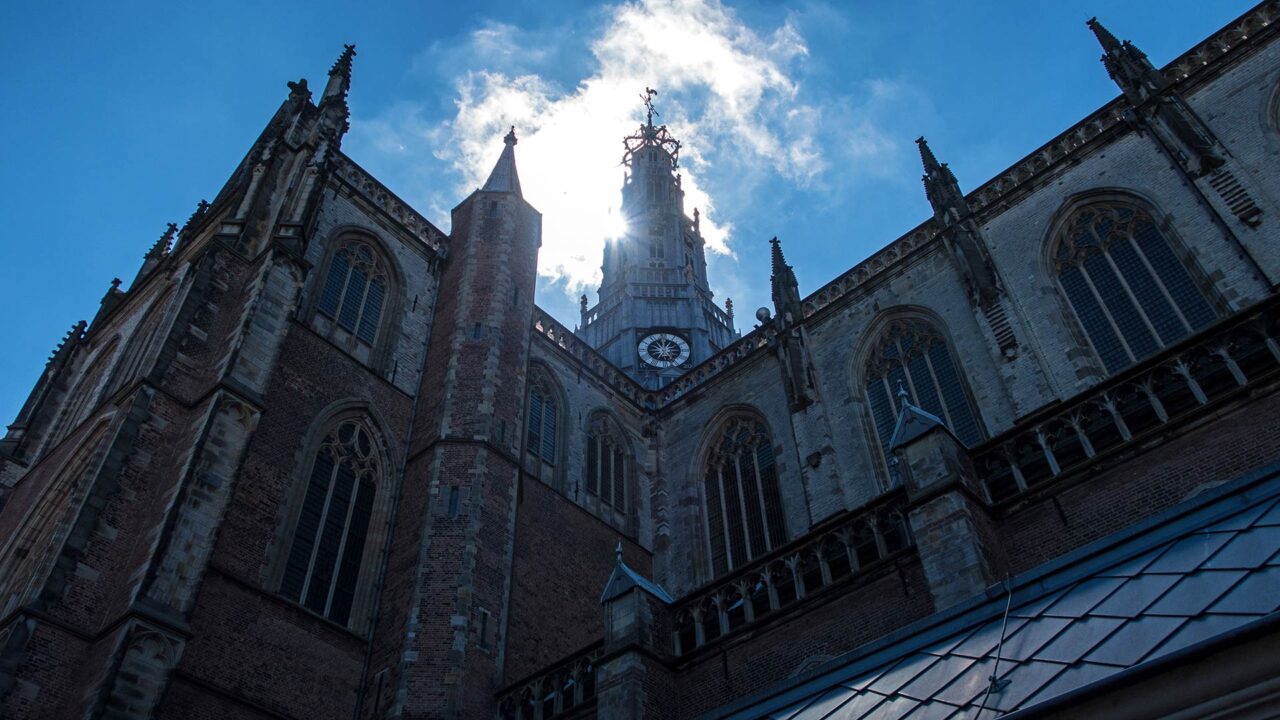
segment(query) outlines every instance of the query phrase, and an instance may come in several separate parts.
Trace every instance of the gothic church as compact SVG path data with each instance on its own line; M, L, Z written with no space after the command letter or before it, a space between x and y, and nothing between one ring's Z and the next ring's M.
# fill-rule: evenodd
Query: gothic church
M1118 96L989 181L965 192L923 139L918 140L932 217L819 288L801 291L778 238L772 241L772 301L746 333L710 293L698 213L684 208L677 139L649 113L627 140L622 189L629 233L606 247L599 296L570 331L533 303L542 215L521 196L515 131L506 137L488 181L453 209L448 232L436 227L342 152L355 49L346 47L319 92L298 80L220 192L153 244L126 290L113 281L91 322L71 327L0 443L0 718L488 719L1273 717L1280 700L1280 73L1280 1L1266 0L1164 67L1090 20Z

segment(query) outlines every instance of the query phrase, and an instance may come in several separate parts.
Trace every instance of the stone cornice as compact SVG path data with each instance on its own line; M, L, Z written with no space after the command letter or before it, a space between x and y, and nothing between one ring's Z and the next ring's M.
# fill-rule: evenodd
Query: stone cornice
M346 155L336 151L333 157L335 176L340 178L376 207L380 209L439 255L446 255L447 236L415 209L380 182L371 174Z

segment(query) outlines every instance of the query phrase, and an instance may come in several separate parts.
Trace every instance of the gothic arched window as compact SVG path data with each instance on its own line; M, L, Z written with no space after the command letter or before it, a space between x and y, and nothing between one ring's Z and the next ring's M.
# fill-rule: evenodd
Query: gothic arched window
M536 380L531 383L528 398L527 431L527 452L549 466L555 466L558 438L558 414L559 410L556 395L545 381Z
M1124 202L1108 201L1088 204L1073 211L1062 224L1052 258L1057 279L1075 315L1108 372L1115 373L1216 320L1216 313L1148 211Z
M706 517L712 569L717 576L756 558L785 543L787 538L772 441L762 422L749 417L737 417L727 421L712 443L705 467L705 485Z
M865 392L881 449L886 455L901 406L898 388L904 388L911 403L942 419L953 433L969 447L982 440L983 433L956 362L941 332L929 322L915 318L900 318L892 321L880 332L864 367Z
M76 428L94 408L101 396L105 378L114 361L119 338L113 338L106 346L87 360L85 367L79 378L67 395L54 432L50 434L47 447L51 447Z
M338 623L348 624L355 601L377 493L383 478L379 449L368 426L361 419L345 419L326 435L313 459L305 492L294 528L280 587L281 594Z
M377 335L388 287L387 271L377 254L368 244L354 240L348 240L343 243L332 257L325 283L318 302L318 310L368 345L372 345Z
M171 300L175 291L171 288L152 303L142 320L133 331L120 361L117 365L109 392L114 393L138 376L143 369L144 362L155 344L156 337L160 332L162 322L165 318Z
M604 503L625 514L628 483L628 457L622 437L615 424L604 413L597 413L590 424L586 439L586 492L597 497Z

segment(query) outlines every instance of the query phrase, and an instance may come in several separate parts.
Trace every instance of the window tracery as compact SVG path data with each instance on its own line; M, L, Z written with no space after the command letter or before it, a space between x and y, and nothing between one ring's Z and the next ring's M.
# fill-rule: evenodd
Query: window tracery
M785 543L787 538L772 441L767 430L761 422L747 416L730 419L718 434L705 463L705 506L712 570L718 576Z
M332 257L325 283L318 302L318 310L366 344L372 345L377 336L388 288L388 273L378 255L368 244L355 240L346 240Z
M586 439L586 490L588 494L598 497L602 503L611 506L620 512L626 512L628 483L628 457L623 439L613 422L604 413L599 413L591 420Z
M887 454L903 398L899 397L899 389L905 390L907 399L914 405L938 417L968 446L978 444L984 434L967 392L962 374L941 332L929 322L916 318L899 318L891 322L880 334L864 366L865 391L876 434L882 452Z
M384 480L384 470L373 434L361 419L345 419L326 435L314 457L305 492L294 528L280 589L281 594L340 624L349 624L355 601L377 493Z
M1072 212L1061 227L1052 258L1055 275L1071 307L1107 371L1113 374L1216 320L1215 311L1149 212L1135 205L1118 201L1088 203Z
M558 444L559 409L556 395L545 380L540 377L531 382L528 396L527 419L527 452L551 467L556 464L556 451Z

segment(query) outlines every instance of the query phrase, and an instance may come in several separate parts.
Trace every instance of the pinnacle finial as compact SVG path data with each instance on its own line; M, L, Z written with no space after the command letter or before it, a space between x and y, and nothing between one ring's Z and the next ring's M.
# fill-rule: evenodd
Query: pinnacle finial
M513 124L504 139L504 144L508 146L513 146L517 144L518 140L515 133L515 127Z
M1095 16L1089 19L1086 24L1094 34L1099 41L1105 51L1109 53L1120 48L1121 44L1114 35L1103 26Z
M322 96L321 103L333 99L345 101L345 97L350 88L352 65L352 60L356 53L354 44L346 44L342 53L329 72L329 80Z
M165 255L170 251L173 239L178 230L177 223L168 223L166 230L145 255L145 259L156 259Z
M623 545L621 540L619 540L616 547L615 553L616 561L618 565L624 565L623 556Z
M349 76L352 68L352 60L356 53L354 44L344 44L344 50L338 59L331 68L329 74L332 75L340 73Z
M771 270L774 277L779 276L781 271L787 267L779 239L775 237L770 240L771 248Z
M927 140L922 135L916 141L926 173L929 173L940 168L940 164L928 144Z
M903 406L909 404L909 393L905 386L903 380L898 380L898 389L896 394Z

